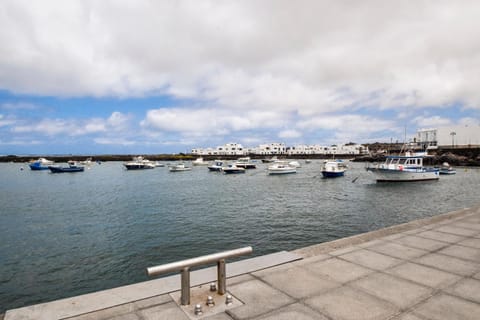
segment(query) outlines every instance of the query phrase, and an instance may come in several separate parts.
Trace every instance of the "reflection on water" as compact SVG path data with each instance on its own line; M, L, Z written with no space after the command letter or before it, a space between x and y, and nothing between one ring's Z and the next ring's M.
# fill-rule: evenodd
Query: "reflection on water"
M204 167L195 167L190 172L170 173L166 167L143 171L125 171L118 161L95 166L83 173L69 174L53 174L20 169L22 164L0 164L0 205L0 307L7 309L146 280L145 267L215 252L252 245L255 255L299 248L474 205L479 198L480 169L459 169L457 175L441 177L440 181L399 184L376 184L371 175L364 170L364 164L351 163L345 178L323 179L320 174L320 161L313 161L299 169L297 175L267 176L263 163L243 175L226 175L210 172Z

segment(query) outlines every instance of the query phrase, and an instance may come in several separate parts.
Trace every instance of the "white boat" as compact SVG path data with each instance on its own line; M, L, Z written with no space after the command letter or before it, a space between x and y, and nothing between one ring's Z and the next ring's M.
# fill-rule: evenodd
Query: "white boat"
M89 158L85 159L86 160L80 162L80 164L90 166L92 162L92 158Z
M209 165L209 163L205 161L204 160L204 159L200 157L200 158L195 159L197 160L192 161L192 165L197 166L204 166Z
M245 168L236 166L235 162L234 164L230 164L226 167L223 167L222 170L225 174L234 174L245 173L246 169Z
M346 169L346 167L339 164L339 162L334 160L327 160L325 161L324 161L322 166L321 168L321 172L324 178L332 178L344 176Z
M169 171L171 172L175 172L190 171L191 169L190 167L186 167L184 163L179 163L181 164L174 165L169 167Z
M165 164L158 161L155 161L154 164L155 167L165 167Z
M143 158L142 156L137 156L139 157L134 157L132 161L124 163L124 167L125 166L127 170L134 170L151 169L155 168L155 164L151 161Z
M456 170L452 167L450 166L448 162L444 162L440 168L439 169L439 174L444 175L449 175L456 174Z
M367 170L375 174L377 182L403 182L418 181L439 180L439 168L428 168L423 166L423 161L424 155L413 155L408 152L403 156L387 156L385 161L383 164L379 164L372 167L367 167Z
M211 171L222 171L223 165L224 167L224 161L220 160L214 160L213 164L209 165L208 168Z
M256 167L257 166L253 163L251 161L250 157L244 157L237 159L237 161L235 162L235 166L238 167L246 169L255 169Z
M301 165L298 161L295 160L291 161L287 164L292 167L299 168L301 167Z
M296 173L297 171L296 167L290 166L288 163L276 162L275 163L267 167L267 173L270 175L276 175L289 174Z

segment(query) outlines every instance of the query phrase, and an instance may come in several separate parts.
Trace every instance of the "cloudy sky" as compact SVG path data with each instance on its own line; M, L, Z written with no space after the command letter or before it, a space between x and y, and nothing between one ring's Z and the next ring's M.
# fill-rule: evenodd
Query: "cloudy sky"
M0 0L0 154L65 153L183 153L194 147L215 146L230 142L251 146L269 142L283 142L287 144L323 144L403 140L405 128L410 136L419 128L480 122L480 1L332 1L312 0L152 1L142 0L62 1Z

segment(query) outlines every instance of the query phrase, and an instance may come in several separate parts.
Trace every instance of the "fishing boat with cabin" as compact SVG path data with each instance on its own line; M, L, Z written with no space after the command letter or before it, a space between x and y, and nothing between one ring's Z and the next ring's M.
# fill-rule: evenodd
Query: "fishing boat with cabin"
M377 182L407 182L420 181L439 180L439 168L432 168L424 167L423 160L427 154L423 153L417 153L407 152L403 155L387 156L385 161L383 164L379 164L367 167L366 170L374 174Z

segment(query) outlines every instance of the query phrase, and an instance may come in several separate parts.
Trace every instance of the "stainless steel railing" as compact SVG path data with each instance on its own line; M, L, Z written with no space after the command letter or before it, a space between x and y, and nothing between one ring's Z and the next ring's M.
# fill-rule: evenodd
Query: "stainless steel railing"
M192 267L214 263L217 262L217 271L218 293L222 295L226 293L226 272L225 259L244 255L252 253L253 250L251 246L203 256L166 264L147 268L147 273L149 277L176 271L180 271L181 275L181 305L190 305L190 270Z

